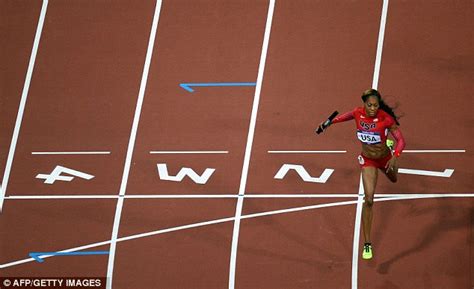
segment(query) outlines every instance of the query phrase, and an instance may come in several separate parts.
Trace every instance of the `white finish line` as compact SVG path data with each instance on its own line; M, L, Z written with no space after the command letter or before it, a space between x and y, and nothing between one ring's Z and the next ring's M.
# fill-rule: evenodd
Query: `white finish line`
M115 199L119 198L132 199L235 199L239 196L234 194L212 195L184 195L127 195L123 196L111 195L14 195L5 197L6 200L76 200L99 199ZM357 198L359 194L246 194L244 198L263 199L308 198L306 199L315 198ZM384 198L401 198L399 199L422 198L474 198L474 193L462 193L440 194L432 194L428 193L424 194L419 194L404 193L400 194L375 194L374 197L383 199Z
M221 199L232 198L236 199L240 196L236 194L214 194L194 195L184 194L182 195L171 194L167 195L126 195L122 196L114 195L14 195L5 197L5 199L14 200L45 200L49 199L53 200L72 199L115 199L119 198L132 199ZM278 198L282 199L287 198L356 198L358 194L245 194L244 198L264 199L273 198ZM381 197L394 197L405 196L405 194L398 194L394 195L381 195ZM471 196L468 193L467 196Z

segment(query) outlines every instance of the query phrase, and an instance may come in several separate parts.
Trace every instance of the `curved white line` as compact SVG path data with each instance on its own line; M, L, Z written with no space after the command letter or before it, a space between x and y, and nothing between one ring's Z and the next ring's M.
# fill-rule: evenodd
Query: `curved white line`
M171 195L126 195L122 196L114 195L14 195L5 197L6 200L64 200L87 199L115 199L119 198L132 199L233 199L238 198L238 195L213 195L209 194L203 195L179 195L173 194ZM282 198L280 199L289 198L357 198L358 194L245 194L244 198L262 199L271 198ZM428 197L432 198L449 196L450 197L474 197L474 193L462 193L440 194L411 194L407 193L405 194L402 193L398 194L376 194L373 196L382 198L389 197L417 196L424 197Z
M115 242L122 242L166 233L179 231L192 228L200 227L233 221L235 220L235 216L226 218L219 219L196 223L185 225L164 229L118 238ZM359 201L346 201L340 202L329 203L285 209L245 215L241 216L241 219L248 219L273 215L310 210L323 208L340 206L356 204ZM407 200L431 198L448 198L453 197L455 198L459 196L447 195L426 196L422 195L404 195L374 199L375 202L402 200ZM84 245L78 247L66 249L57 252L74 252L107 245L111 243L111 240ZM33 258L29 258L2 264L0 265L0 269L35 261ZM474 197L474 194L466 194L470 197ZM46 255L43 259L51 257Z
M146 237L177 231L193 228L222 223L227 222L234 221L236 217L229 217L220 219L196 223L185 225L164 229L118 238L117 237L116 242L126 241ZM241 219L247 219L265 216L287 213L321 208L353 204L357 201L347 201L343 202L340 202L321 204L316 205L292 208L288 209L271 211L247 215L241 216ZM57 252L74 252L110 244L113 240L109 240L68 249L65 249ZM28 262L34 261L33 257L0 265L0 269L1 269ZM50 257L52 256L44 256L44 259Z

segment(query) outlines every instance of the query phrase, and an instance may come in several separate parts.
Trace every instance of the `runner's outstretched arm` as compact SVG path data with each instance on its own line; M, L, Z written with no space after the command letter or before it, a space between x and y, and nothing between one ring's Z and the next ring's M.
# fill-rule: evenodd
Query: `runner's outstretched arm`
M336 123L348 121L354 119L353 111L349 111L349 112L344 113L340 115L333 119L331 123L333 124Z
M317 133L319 133L327 129L331 124L336 123L348 121L354 119L353 111L349 111L349 112L344 113L336 117L327 125L325 125L325 122L320 123L318 127Z

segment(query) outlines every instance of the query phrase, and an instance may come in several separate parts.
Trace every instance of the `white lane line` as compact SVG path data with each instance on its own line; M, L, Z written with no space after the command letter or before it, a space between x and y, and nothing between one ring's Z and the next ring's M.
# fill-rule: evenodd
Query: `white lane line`
M4 200L11 170L17 143L27 99L36 58L37 53L41 37L44 21L46 14L48 4L48 0L43 0L42 6L33 45L28 67L24 84L15 125L10 146L5 169L3 177L1 189L0 194L0 213L2 212Z
M266 60L271 30L274 9L276 0L270 0L269 4L264 36L260 60L253 105L248 134L246 147L240 183L239 190L239 196L237 201L231 248L229 275L229 282L228 289L234 289L235 285L235 277L237 257L237 253L240 225L240 219L242 214L242 210L248 174L252 147L255 131L259 103L264 74Z
M358 289L358 261L360 233L360 229L362 210L362 204L363 200L361 194L364 194L363 183L361 173L360 179L359 192L359 196L357 204L355 225L354 232L353 256L352 265L352 283L351 289ZM388 11L389 0L384 0L382 8L380 24L377 47L372 86L373 89L377 89L379 80L382 56L384 37Z
M187 229L228 222L235 220L235 217L229 217L220 219L219 219L196 223L152 231L118 238L115 242L123 242L167 233L179 231ZM335 207L356 204L360 201L351 201L337 202L307 206L298 207L280 210L269 211L241 216L241 219L248 219L287 213L318 209L330 207ZM378 198L374 199L374 202L403 200L426 199L424 194L415 194L413 195L401 195L396 197ZM57 252L74 252L98 247L110 244L113 241L109 240L80 246L75 248L65 249ZM0 269L2 269L34 261L36 260L32 258L28 258L11 262L0 265ZM426 198L444 198L455 197L450 194L444 194L446 195L436 197L428 196ZM471 197L474 197L474 194L467 194ZM46 256L43 258L48 258L53 256Z
M403 150L403 153L464 153L467 151L465 150L460 150L450 149L448 150Z
M107 155L112 153L109 151L77 151L75 152L31 152L32 155Z
M384 37L388 11L389 0L384 0L383 3L381 18L380 25L378 40L376 56L374 71L372 88L377 89L378 87L378 83L379 79L383 47Z
M268 151L268 153L273 154L332 154L343 153L347 153L347 151L343 150L344 151L338 150L332 151L328 150L316 151L307 150L309 151L299 150L293 150L295 151L287 150L283 150L279 151Z
M119 192L120 197L125 195L130 169L137 133L146 87L153 51L160 13L162 2L161 0L156 0L156 5L151 29L143 71L134 118L130 137L127 152L122 179ZM124 199L125 198L118 198L114 221L110 246L107 273L107 281L106 288L111 289L112 285L114 262L116 249L116 245Z
M353 247L352 266L352 289L357 289L358 271L358 260L359 252L360 234L361 220L362 212L362 208L364 200L364 191L362 177L361 173L360 177L358 197L356 209L355 221L354 230Z
M228 151L150 151L150 154L227 154L230 152Z

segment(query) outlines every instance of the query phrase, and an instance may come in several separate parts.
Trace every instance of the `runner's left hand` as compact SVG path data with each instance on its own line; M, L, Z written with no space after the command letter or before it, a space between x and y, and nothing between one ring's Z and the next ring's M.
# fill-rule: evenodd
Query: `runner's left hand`
M392 157L387 163L385 167L386 169L386 173L388 173L396 169L397 167L397 158L396 156L392 156Z

